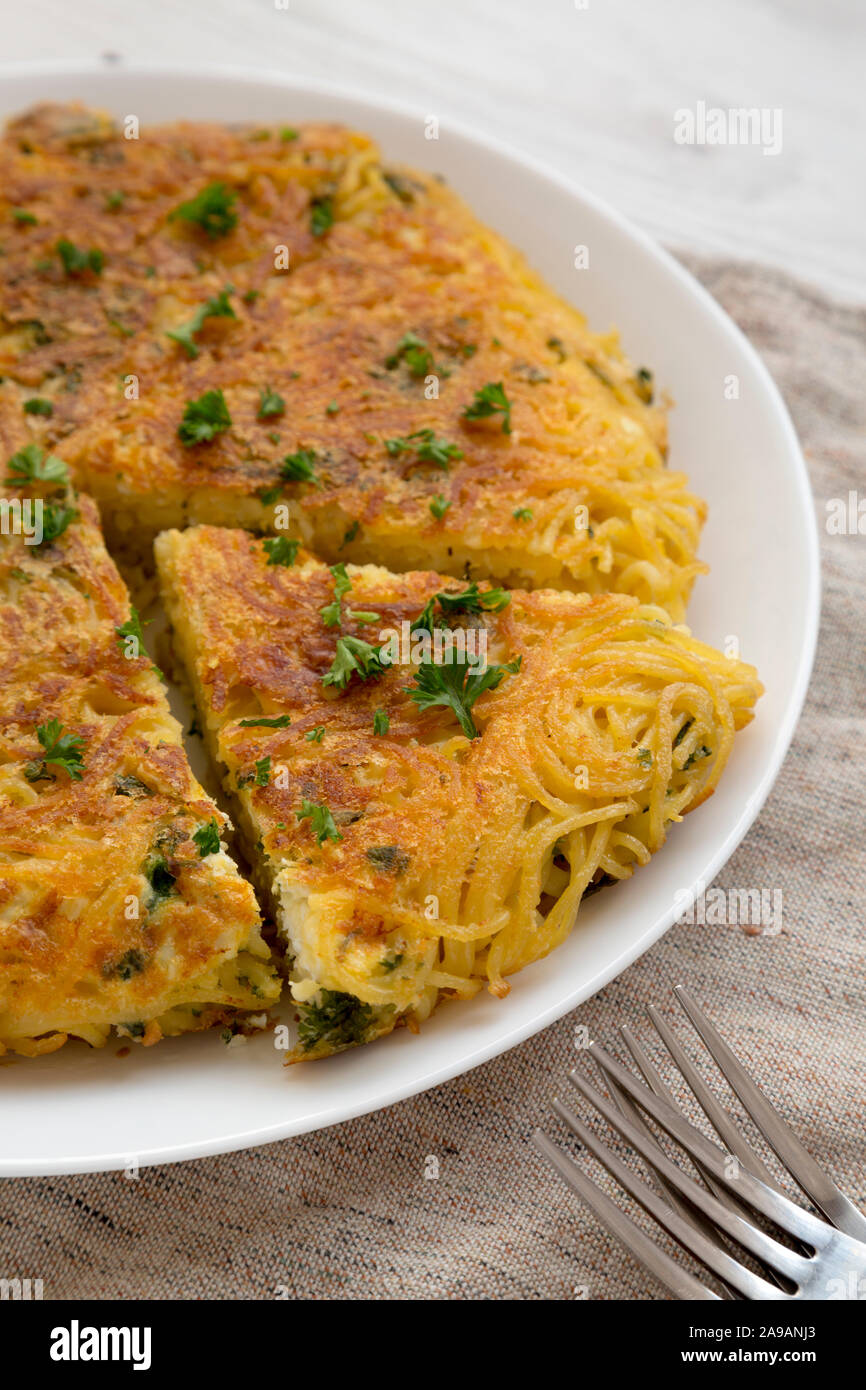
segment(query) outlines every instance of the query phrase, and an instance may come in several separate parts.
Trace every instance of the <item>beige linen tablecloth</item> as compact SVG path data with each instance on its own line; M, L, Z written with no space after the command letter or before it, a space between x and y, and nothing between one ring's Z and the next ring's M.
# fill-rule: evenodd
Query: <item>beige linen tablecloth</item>
M0 1186L0 1275L42 1277L45 1298L268 1299L283 1285L293 1298L534 1299L662 1298L666 1295L553 1178L527 1141L539 1122L556 1131L547 1103L574 1059L573 1030L578 1021L603 1041L626 1021L642 1032L647 1001L672 1009L669 984L686 980L811 1150L856 1201L866 1206L864 1147L864 823L863 800L866 537L825 533L825 502L866 488L863 451L866 434L866 311L832 304L815 292L767 269L701 261L691 267L758 346L787 399L810 466L822 537L824 589L822 628L812 688L792 750L760 819L717 881L720 886L761 885L784 890L784 927L777 936L749 935L738 927L677 927L599 995L537 1037L469 1074L376 1115L249 1152L143 1171L139 1182L117 1174L4 1181ZM754 556L754 583L761 584L761 556Z

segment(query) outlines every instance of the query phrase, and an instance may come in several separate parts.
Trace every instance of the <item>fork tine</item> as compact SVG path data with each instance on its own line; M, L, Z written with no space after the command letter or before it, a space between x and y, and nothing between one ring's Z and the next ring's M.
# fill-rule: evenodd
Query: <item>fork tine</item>
M735 1155L769 1186L781 1190L759 1155L755 1153L687 1057L676 1035L658 1011L650 1004L648 1011L650 1018L676 1064L710 1122L729 1152Z
M698 1211L681 1198L675 1187L666 1181L654 1164L651 1157L645 1159L658 1189L669 1204L685 1219L697 1227L707 1239L728 1253L728 1247L722 1240L714 1226ZM645 1121L639 1108L614 1080L599 1068L612 1097L621 1110L642 1132L655 1151L663 1153L656 1136ZM637 1043L631 1037L624 1026L620 1031L630 1049L635 1048L633 1055L640 1068L639 1056L645 1059L650 1069L654 1070ZM664 1086L659 1076L659 1086ZM718 1188L716 1195L724 1189ZM714 1182L710 1176L709 1183Z
M717 1300L718 1296L656 1245L582 1170L560 1147L553 1143L543 1131L537 1129L532 1137L534 1143L558 1174L605 1227L609 1229L643 1265L680 1299L695 1300Z
M866 1241L866 1218L821 1169L745 1070L734 1054L688 992L681 986L676 986L674 992L696 1030L734 1091L768 1143L810 1198L836 1228L861 1241Z
M699 1131L677 1110L655 1095L615 1059L593 1042L589 1050L640 1106L655 1119L694 1158L699 1158L718 1181L791 1235L805 1240L816 1249L824 1249L833 1234L830 1227L763 1183L742 1166L734 1181L726 1171L728 1155ZM743 1238L744 1228L754 1240L760 1234L690 1180L665 1158L663 1162L665 1175L682 1189L684 1181L690 1184L689 1198L717 1224L763 1259L762 1251ZM793 1253L771 1240L765 1249L769 1264L795 1277L799 1276L807 1262L796 1255L796 1264L790 1265L785 1258ZM586 1084L575 1070L568 1075L575 1085L586 1094ZM640 1151L641 1139L634 1127L628 1125L637 1137L629 1139ZM625 1120L610 1119L610 1123L624 1131ZM602 1097L594 1095L591 1102L598 1107L599 1101L610 1111Z
M692 1222L673 1210L615 1155L607 1147L567 1106L555 1099L552 1106L589 1151L593 1153L619 1183L682 1245L719 1278L725 1281L745 1297L762 1300L784 1300L789 1296L750 1271L715 1242L708 1239Z
M663 1175L701 1211L721 1229L769 1266L799 1284L806 1278L810 1270L810 1261L781 1244L762 1230L726 1207L664 1155L660 1154L655 1161ZM573 1085L642 1156L646 1143L639 1130L616 1111L609 1101L596 1090L576 1069L568 1074ZM777 1289L771 1297L780 1296ZM724 1171L721 1162L718 1170Z

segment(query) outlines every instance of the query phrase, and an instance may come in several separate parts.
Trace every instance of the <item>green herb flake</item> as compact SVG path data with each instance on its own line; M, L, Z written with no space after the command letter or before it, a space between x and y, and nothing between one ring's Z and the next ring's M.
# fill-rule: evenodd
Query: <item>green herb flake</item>
M480 695L497 687L506 674L516 674L520 669L523 658L519 656L513 661L503 665L489 665L480 673L476 663L460 661L439 665L427 660L420 665L415 677L415 686L406 688L412 700L423 710L439 705L448 707L453 711L468 739L478 738L479 733L470 712Z
M267 566L277 565L288 568L294 565L300 544L299 540L281 536L268 538L263 541L263 547L268 557Z
M299 1018L298 1033L300 1049L304 1052L308 1052L321 1045L326 1045L333 1050L339 1050L362 1042L376 1019L373 1008L350 994L323 989L319 989L317 1002L298 1006Z
M511 403L505 392L502 381L493 383L488 383L475 392L473 402L463 410L463 419L476 420L489 418L498 414L502 415L502 433L511 434Z
M37 738L43 750L43 756L28 763L25 768L25 777L32 782L45 779L54 781L54 775L47 770L49 766L63 768L67 773L72 781L82 781L83 759L81 748L84 744L84 739L81 735L62 732L63 726L58 719L54 718L48 722L37 727Z
M90 271L97 275L101 274L105 261L104 253L97 249L84 250L76 247L73 243L64 238L56 242L56 249L62 263L66 275L72 277Z
M348 685L354 673L361 679L365 680L381 676L385 669L381 660L381 649L373 646L362 639L349 636L338 638L334 659L330 668L321 681L324 686L333 686L343 691Z
M522 521L527 521L532 520L533 516L532 510L526 507L515 509L512 515L515 520Z
M48 453L38 444L31 442L15 453L8 461L9 474L5 480L6 486L20 486L37 482L53 482L66 485L69 480L67 465L60 459Z
M337 828L329 808L323 804L313 802L305 798L301 802L301 808L295 813L299 822L306 819L310 819L310 828L320 847L326 839L336 842L340 841L344 838Z
M15 222L20 225L38 225L38 220L35 215L25 209L19 208L12 208L12 216Z
M322 744L326 730L326 726L322 725L318 725L305 732L305 740L312 743Z
M33 397L26 400L23 405L24 414L46 417L44 418L50 418L53 414L53 403L49 399L38 397Z
M190 319L176 329L168 331L166 336L182 345L190 358L197 358L200 350L194 339L194 335L200 331L208 318L221 317L236 319L236 315L228 299L229 290L224 290L201 305Z
M204 858L210 855L220 853L220 839L219 828L216 820L213 816L209 822L199 827L193 834L192 838L199 850L200 857Z
M178 219L197 225L213 239L226 235L235 228L239 219L233 208L237 195L221 182L214 182L203 189L196 197L181 204L169 214L169 222Z
M316 481L316 475L315 466L317 462L317 456L314 450L301 449L284 457L279 474L284 480L293 481Z
M331 197L327 196L311 200L310 207L310 227L313 236L317 238L322 237L333 226L334 216L333 201Z
M178 436L187 448L210 440L231 428L232 422L222 389L208 390L198 399L187 402L182 421L178 428Z
M389 732L390 726L390 719L387 713L383 708L379 707L374 711L373 720L373 734L376 736L384 736Z
M429 504L429 509L434 518L438 520L442 519L452 504L450 500L446 500L441 494L437 494L431 500Z
M285 399L267 386L261 389L257 417L261 419L276 417L282 415L285 410Z

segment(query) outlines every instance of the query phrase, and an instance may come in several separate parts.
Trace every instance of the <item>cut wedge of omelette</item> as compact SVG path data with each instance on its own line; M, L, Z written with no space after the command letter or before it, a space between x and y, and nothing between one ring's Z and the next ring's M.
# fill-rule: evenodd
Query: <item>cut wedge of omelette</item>
M29 534L0 534L0 1049L33 1056L55 1050L73 1036L101 1046L112 1031L148 1045L166 1036L223 1023L231 1032L265 1024L265 1010L279 995L279 983L262 935L255 897L220 843L227 822L193 777L161 682L141 644L141 627L116 568L104 548L94 501L66 490L63 463L32 449L13 458L5 496L33 510L19 512Z
M700 563L695 555L705 510L682 474L665 468L666 416L654 403L651 373L626 361L613 334L597 335L435 176L387 167L369 137L333 126L231 128L186 123L129 134L84 107L39 107L11 123L0 146L0 224L5 225L0 295L0 441L9 453L33 437L61 452L102 509L110 545L119 559L148 567L155 532L195 521L268 530L285 525L327 561L381 562L396 570L426 567L522 586L622 592L664 606L679 620Z
M160 535L155 546L162 591L213 756L222 767L261 887L267 894L288 952L292 993L300 1014L299 1040L290 1060L321 1057L406 1024L415 1028L443 998L468 997L484 986L504 996L509 975L554 949L570 932L583 897L602 884L628 876L664 843L668 827L712 793L738 730L750 721L761 688L753 668L699 643L662 610L616 594L592 598L553 590L507 592L425 571L395 575L380 567L326 566L283 537L261 539L240 531L202 526Z

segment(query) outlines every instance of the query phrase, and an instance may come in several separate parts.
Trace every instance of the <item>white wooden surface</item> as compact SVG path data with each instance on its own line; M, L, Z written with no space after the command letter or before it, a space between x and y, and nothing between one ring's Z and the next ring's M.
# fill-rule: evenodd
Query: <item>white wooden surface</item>
M7 0L0 30L0 60L9 63L49 60L243 65L323 78L397 99L427 114L468 123L544 160L599 194L670 246L753 258L781 266L843 297L866 299L866 193L864 189L866 10L862 0L130 0ZM783 138L782 153L768 157L756 146L680 146L673 140L674 112L701 102L718 108L781 108Z

